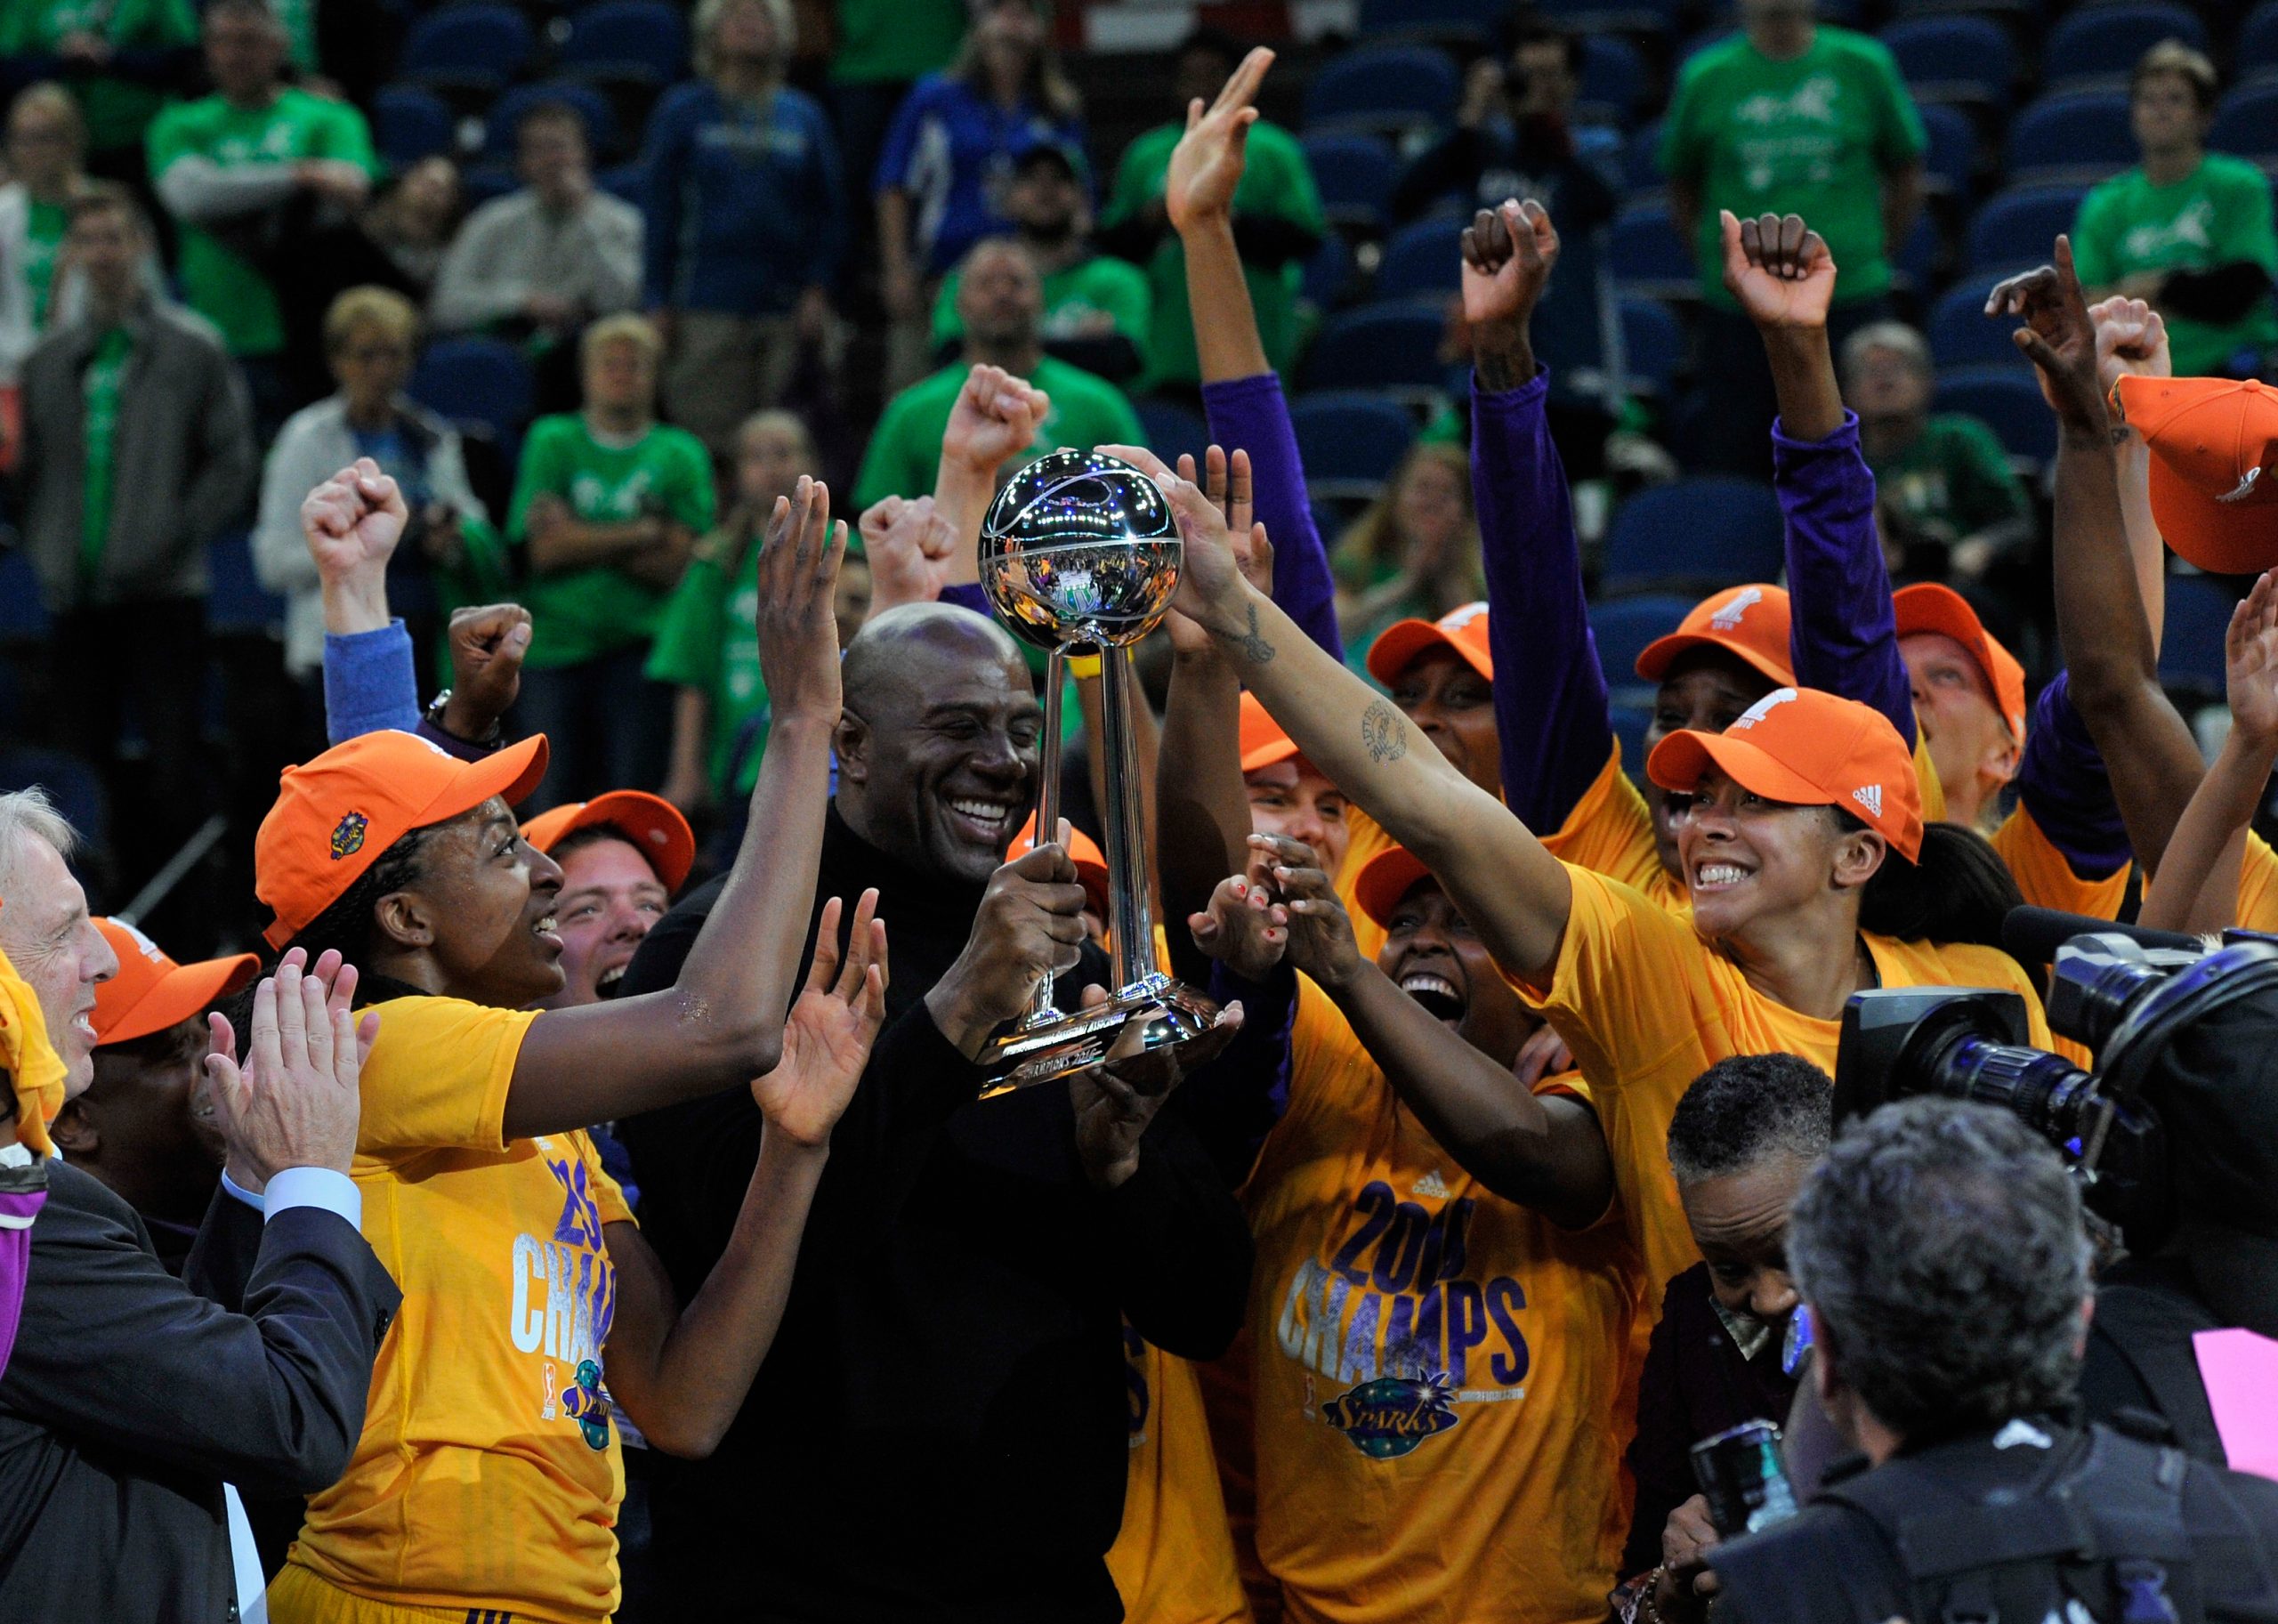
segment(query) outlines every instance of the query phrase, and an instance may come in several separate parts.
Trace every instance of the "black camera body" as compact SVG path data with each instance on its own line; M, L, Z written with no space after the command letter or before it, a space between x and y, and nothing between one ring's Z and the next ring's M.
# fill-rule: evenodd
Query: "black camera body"
M2120 1228L2132 1250L2153 1249L2177 1223L2172 1168L2158 1107L2160 1060L2175 1033L2241 998L2278 986L2278 939L2234 931L2219 949L2080 918L2080 931L2056 945L2046 1010L2051 1029L2096 1056L2094 1071L2030 1045L2026 1003L2015 992L1935 986L1878 990L1854 995L1842 1017L1834 1095L1838 1124L1894 1100L1928 1093L1994 1105L2011 1111L2058 1150L2080 1182L2087 1206Z

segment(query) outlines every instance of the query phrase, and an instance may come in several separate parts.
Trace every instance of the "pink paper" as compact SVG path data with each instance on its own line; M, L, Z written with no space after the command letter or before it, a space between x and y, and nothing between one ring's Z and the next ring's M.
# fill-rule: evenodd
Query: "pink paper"
M2232 1469L2278 1479L2278 1341L2241 1328L2194 1332L2194 1352L2213 1415Z

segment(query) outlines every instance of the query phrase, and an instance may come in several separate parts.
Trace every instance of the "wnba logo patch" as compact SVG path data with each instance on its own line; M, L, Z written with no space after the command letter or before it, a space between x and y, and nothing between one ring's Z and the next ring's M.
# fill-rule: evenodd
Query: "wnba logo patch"
M1422 1379L1386 1376L1358 1386L1321 1407L1322 1418L1329 1426L1344 1433L1358 1450L1374 1458L1393 1458L1413 1451L1424 1439L1456 1426L1459 1419L1453 1408L1445 1373L1436 1373Z
M342 860L359 852L364 844L369 821L365 814L351 812L343 816L332 833L329 844L330 858L335 860Z

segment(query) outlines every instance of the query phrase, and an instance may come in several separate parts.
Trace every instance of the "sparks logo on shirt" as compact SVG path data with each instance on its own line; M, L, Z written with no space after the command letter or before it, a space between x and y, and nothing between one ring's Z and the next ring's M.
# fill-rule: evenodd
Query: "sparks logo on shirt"
M553 1139L537 1141L545 1165L561 1188L564 1206L549 1240L526 1233L516 1236L513 1246L510 1333L514 1346L524 1354L542 1354L540 1419L564 1418L578 1423L588 1444L598 1450L608 1446L608 1407L602 1384L602 1355L614 1313L614 1273L604 1248L602 1220L584 1159L573 1153L556 1158ZM559 1383L562 1365L573 1372L569 1386Z
M1301 1261L1284 1292L1275 1335L1282 1354L1348 1389L1320 1408L1320 1417L1374 1459L1406 1455L1425 1439L1454 1427L1461 1418L1456 1403L1520 1400L1531 1356L1517 1317L1527 1306L1526 1291L1515 1278L1466 1279L1466 1233L1476 1203L1466 1196L1433 1211L1414 1200L1401 1201L1389 1184L1377 1179L1362 1188L1336 1234L1343 1237L1329 1257Z

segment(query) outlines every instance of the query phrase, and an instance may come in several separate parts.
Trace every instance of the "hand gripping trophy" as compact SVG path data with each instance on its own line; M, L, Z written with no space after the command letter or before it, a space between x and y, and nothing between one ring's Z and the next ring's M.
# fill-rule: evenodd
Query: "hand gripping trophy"
M1049 650L1036 828L1040 840L1058 827L1062 692L1067 656L1097 651L1102 659L1108 804L1103 809L1116 989L1107 1002L1066 1014L1054 1006L1053 977L1044 978L1022 1022L995 1043L984 1098L1070 1075L1097 1062L1127 1027L1145 1022L1141 1052L1166 1049L1211 1031L1218 1013L1216 1004L1158 970L1132 707L1138 702L1128 648L1155 628L1168 610L1180 576L1183 548L1175 515L1156 484L1138 467L1098 451L1055 450L1021 469L996 498L983 523L980 552L981 585L998 615L1018 637Z

